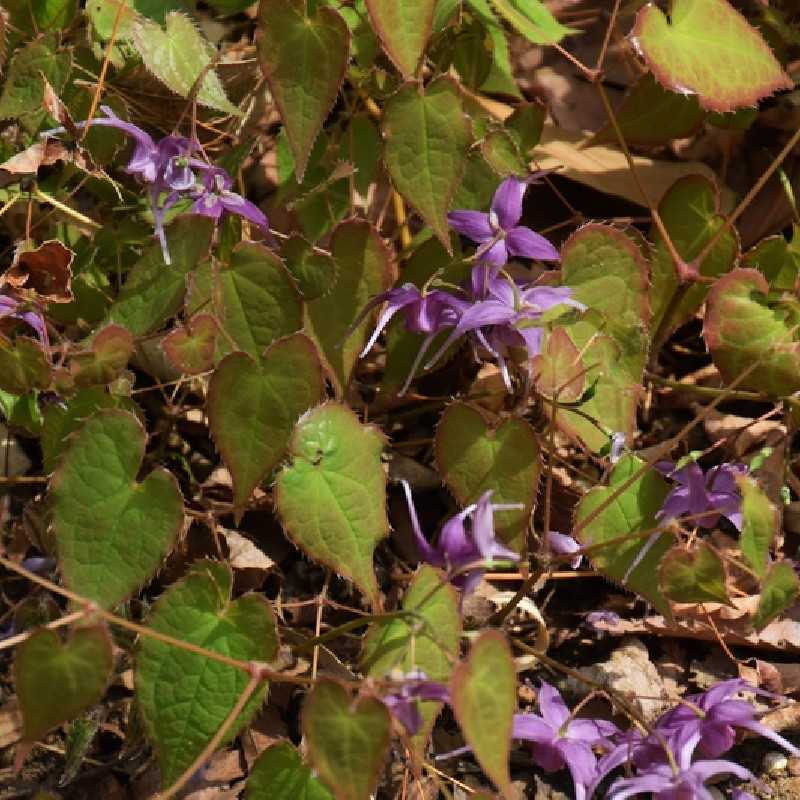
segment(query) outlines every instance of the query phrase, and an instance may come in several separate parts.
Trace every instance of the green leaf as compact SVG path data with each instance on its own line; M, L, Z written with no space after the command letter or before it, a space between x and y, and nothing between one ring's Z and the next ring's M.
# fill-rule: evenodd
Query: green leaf
M707 543L702 542L693 550L677 547L673 548L664 556L659 569L659 584L666 596L675 602L684 603L698 603L709 602L729 603L724 565L719 555Z
M71 71L72 59L70 52L57 52L57 40L55 35L49 35L30 43L15 55L9 66L0 97L0 119L20 119L28 132L35 133L47 116L43 108L44 84L42 80L43 75L58 94L63 88Z
M210 5L223 14L230 15L244 11L254 4L254 0L209 0Z
M654 4L648 4L638 12L631 36L657 80L670 90L697 95L702 108L723 112L749 106L780 89L790 89L794 84L785 73L762 37L727 0L672 0L669 18Z
M382 145L379 132L374 123L367 114L356 114L351 119L340 141L340 158L352 164L355 170L353 182L359 193L366 197L369 188L375 180L380 163Z
M161 342L161 346L169 362L183 373L190 374L198 374L211 369L213 365L218 333L218 327L214 316L207 314L198 314L188 321L185 325L170 332Z
M365 0L373 28L377 33L388 56L406 79L411 79L415 75L431 31L436 0L419 0L404 3L393 0Z
M768 237L762 240L744 255L742 261L742 267L758 269L766 278L772 290L793 292L800 276L800 227L795 222L793 226L791 242L787 242L783 235L779 235Z
M344 687L329 679L321 679L314 686L306 699L302 715L302 726L312 764L322 780L330 788L337 800L370 800L389 746L391 725L389 713L384 704L376 698L364 697L354 702Z
M300 755L296 748L288 742L280 742L269 747L262 753L254 764L247 782L244 800L333 800L333 796L315 776L310 768L304 764Z
M135 667L136 698L146 731L157 757L164 786L169 786L193 763L219 729L241 696L249 681L245 671L143 635L136 652ZM278 641L274 616L268 602L261 595L249 594L231 600L232 574L228 565L212 561L202 561L194 564L185 578L168 589L155 604L146 624L152 630L242 661L269 662L277 655ZM247 703L229 730L222 745L234 738L263 704L267 688L263 683Z
M397 619L374 623L366 634L361 662L368 674L379 679L387 677L397 668L406 674L419 669L431 680L447 684L458 656L462 625L458 592L439 571L428 565L422 565L414 576L402 603L402 609L415 612L417 616L412 619ZM430 701L420 702L420 712L424 723L413 739L418 754L424 747L443 704Z
M531 360L530 365L531 372L535 377L536 390L547 399L557 398L561 402L575 402L583 396L585 386L584 375L585 368L580 353L564 328L556 328L548 335L540 353ZM545 403L545 409L549 404Z
M719 207L719 193L715 185L701 175L688 175L676 181L659 202L658 211L679 255L688 264L698 257L704 248L725 222ZM691 318L702 305L708 292L707 284L697 283L690 287L681 300L671 311L669 320L662 320L679 285L672 257L658 232L653 228L651 235L655 245L652 261L652 280L651 295L652 316L651 329L655 332L660 325L670 332ZM716 278L732 269L739 255L739 240L734 230L728 227L699 268L700 275Z
M51 482L54 528L60 567L65 580L71 589L105 607L111 607L131 594L151 577L171 548L182 526L184 515L182 497L173 475L163 468L155 469L140 484L136 481L145 449L146 434L142 426L134 416L124 411L109 409L98 412L76 433Z
M579 32L559 23L541 0L495 0L490 1L498 13L522 35L532 43L538 45L559 43L565 36Z
M537 435L528 423L521 418L511 417L494 427L478 408L458 402L447 407L443 413L435 436L435 451L438 471L461 506L476 502L485 491L493 489L492 503L523 503L523 509L497 512L494 517L497 537L518 550L524 545L526 531L536 497L541 467L541 456Z
M505 30L495 15L488 0L466 0L466 3L475 14L487 30L490 39L494 57L491 71L481 87L482 92L489 94L503 94L518 100L523 99L514 77L511 62L510 50Z
M146 67L171 90L182 97L188 97L197 81L217 54L215 49L200 32L187 14L177 11L166 14L166 31L155 21L141 17L136 19L132 28L132 39ZM229 114L241 115L239 109L229 101L219 77L213 68L207 71L196 97L198 104Z
M100 700L111 676L113 665L113 656L110 638L104 624L74 629L64 642L55 630L40 629L17 647L15 665L15 680L17 695L23 718L25 742L33 742L41 738L52 728L74 718Z
M752 620L753 627L757 630L764 628L769 622L795 603L800 593L800 581L791 563L787 561L781 561L773 565L762 580L761 593L758 608Z
M17 337L13 342L0 333L0 389L15 395L23 395L35 389L45 389L50 385L51 368L43 349L38 341L24 336Z
M98 331L92 338L90 350L73 354L70 364L70 370L76 386L85 387L112 382L127 365L134 349L134 339L130 332L120 325L110 324Z
M43 416L38 403L38 393L34 391L21 396L6 392L0 388L0 412L3 416L8 427L20 429L34 436L42 436Z
M4 10L8 12L11 25L29 34L45 33L64 29L68 27L74 19L77 9L77 0L4 0L3 5Z
M621 489L642 467L645 462L633 455L625 455L617 462L610 475L608 487L598 486L590 490L580 501L576 509L577 536L583 546L593 548L590 554L593 566L605 576L646 598L661 614L669 618L671 614L669 605L653 577L664 555L673 545L673 536L670 532L652 533L659 525L656 516L669 492L668 485L658 472L650 468L626 487ZM582 523L602 505L603 509L586 524Z
M321 400L324 394L324 376L316 349L311 341L302 334L296 334L271 344L258 363L245 353L234 353L226 357L215 370L210 382L207 407L211 432L233 479L233 499L236 512L241 514L256 486L267 477L285 455L295 423L302 414Z
M742 498L742 525L740 537L740 547L744 558L757 575L763 579L770 563L770 551L774 537L779 530L780 520L779 512L756 481L748 476L741 476L736 479Z
M378 591L373 564L373 552L378 542L388 534L388 525L385 505L386 481L381 458L385 440L377 428L361 424L353 412L343 406L330 403L313 410L301 418L295 430L290 447L291 462L278 474L274 493L276 509L290 538L311 557L353 581L376 604Z
M337 97L349 58L350 32L344 19L331 7L321 6L313 17L306 15L305 0L262 0L259 9L259 27L258 52L263 70L284 123L294 157L297 180L302 181L312 148L325 120Z
M452 39L445 39L443 59L451 58L453 66L457 72L462 85L474 91L478 91L489 75L494 63L494 57L492 41L481 21L476 20L471 23L462 26Z
M420 214L450 252L449 233L446 215L465 168L467 152L471 138L469 127L456 84L449 77L440 77L424 88L416 83L405 84L385 105L383 119L386 165L395 187Z
M186 10L186 4L178 0L127 0L127 7L122 11L117 34L117 40L130 39L134 21L141 15L163 25L169 12ZM106 40L111 38L116 16L119 9L119 0L86 0L86 10L94 28L100 38Z
M456 668L451 685L452 707L465 739L472 748L478 762L504 795L511 796L511 783L509 769L513 716L516 709L516 671L511 652L505 636L497 630L485 630L475 641L466 660Z
M168 266L164 262L161 247L154 241L129 272L126 281L109 313L109 321L118 323L126 328L135 336L142 336L152 332L180 310L186 293L186 283L188 275L199 267L207 257L211 246L211 238L214 228L213 220L202 216L192 215L179 218L166 229L172 264Z
M282 262L270 251L262 245L251 242L242 242L235 247L229 263L221 265L219 272L219 282L221 303L220 320L225 330L241 350L255 359L259 359L265 348L278 339L302 328L302 303L297 289Z
M508 131L498 128L488 132L481 145L481 152L485 160L499 176L505 177L525 174L528 170L526 161L522 156L515 140Z
M543 104L535 102L519 104L512 114L505 121L505 127L516 140L522 154L526 156L538 145L543 129L547 111Z
M650 147L664 145L675 139L688 137L697 132L706 116L695 95L689 95L666 90L654 78L651 73L645 73L629 91L615 113L616 120L626 142L630 145ZM617 142L617 135L610 122L591 138L587 146Z
M306 304L305 329L318 344L338 395L343 395L349 383L353 370L370 328L370 317L366 318L351 332L350 327L358 314L372 297L389 289L393 282L395 270L392 254L374 227L366 221L353 219L336 227L331 242L331 250L338 273L336 284L326 295Z
M716 281L709 293L704 322L703 338L726 384L737 379L737 388L754 390L773 396L785 396L800 389L800 336L797 329L800 324L800 310L796 301L790 295L768 304L768 283L761 273L752 269L737 269ZM747 376L738 380L745 371Z
M331 256L315 252L312 245L299 236L295 235L286 240L282 247L281 254L289 271L295 280L305 300L310 301L326 295L335 285L338 279L338 270L336 262Z

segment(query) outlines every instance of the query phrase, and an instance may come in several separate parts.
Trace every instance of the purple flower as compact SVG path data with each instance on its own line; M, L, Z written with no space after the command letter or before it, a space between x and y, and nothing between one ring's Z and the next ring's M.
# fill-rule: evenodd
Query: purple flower
M678 470L672 462L661 462L655 465L661 473L675 481L679 484L667 496L657 518L675 519L685 514L691 515L699 526L709 528L717 524L721 515L726 518L740 531L742 523L741 504L742 500L736 481L736 477L746 474L747 468L744 464L724 463L711 469L705 475L697 462L691 462Z
M504 265L510 256L544 260L559 260L558 251L549 241L529 228L518 225L522 212L523 197L531 179L524 180L510 176L500 184L493 198L489 213L467 210L457 210L448 214L449 225L456 231L480 245L478 252L478 259L497 265Z
M620 616L613 611L601 610L591 612L586 615L586 623L596 630L605 630L599 625L617 626L620 622Z
M402 481L417 547L421 559L434 566L457 572L468 566L484 561L502 560L519 561L519 555L496 540L493 521L493 512L523 508L521 504L491 504L492 491L485 491L477 503L469 506L443 524L436 546L432 546L422 533L409 485ZM485 571L481 566L458 573L452 581L466 594L471 592L480 582Z
M34 330L45 351L46 355L50 356L50 344L45 320L40 312L32 309L31 305L9 295L0 295L0 321L4 318L14 319L24 322Z
M224 212L240 216L261 227L268 228L268 220L261 210L251 202L231 191L232 180L226 171L218 167L213 167L206 172L203 181L203 188L196 191L196 199L192 209L193 213L210 217L218 221Z
M546 546L551 553L558 555L569 555L578 553L568 562L573 569L577 569L580 565L583 559L583 555L577 551L581 550L581 545L571 536L552 531L549 531L546 535Z
M588 797L587 788L595 780L597 761L593 747L610 747L610 738L620 732L612 722L571 717L569 710L557 690L543 680L537 698L540 714L528 713L514 715L512 738L533 743L532 756L535 763L549 773L567 767L571 772L575 789L575 800L583 800Z
M399 691L388 695L383 698L383 702L391 713L406 729L410 736L415 735L423 723L417 701L450 702L449 690L444 684L429 680L423 671L413 671L402 678L405 682Z

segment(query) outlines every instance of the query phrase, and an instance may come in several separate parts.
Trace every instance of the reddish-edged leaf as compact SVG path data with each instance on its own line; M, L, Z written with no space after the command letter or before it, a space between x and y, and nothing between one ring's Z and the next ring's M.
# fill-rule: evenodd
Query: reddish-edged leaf
M214 317L209 314L199 314L194 317L183 327L177 328L168 334L162 341L161 345L167 358L171 364L184 373L195 374L211 369L213 365L215 348L219 329Z
M134 339L131 333L121 325L111 324L101 329L92 339L91 348L87 351L75 353L70 361L70 372L76 385L82 387L111 383L127 365L134 348Z
M547 338L541 353L532 360L531 369L535 377L536 387L538 391L547 397L566 402L577 400L582 394L585 381L585 371L579 351L563 328L556 328Z
M436 0L414 0L414 2L397 2L397 0L365 0L373 28L378 34L386 52L405 78L410 79L416 72L431 30Z

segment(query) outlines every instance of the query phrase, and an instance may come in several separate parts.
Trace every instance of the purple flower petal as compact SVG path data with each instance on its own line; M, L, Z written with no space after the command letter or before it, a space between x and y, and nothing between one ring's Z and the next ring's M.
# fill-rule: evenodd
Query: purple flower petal
M491 206L491 212L495 215L500 228L506 231L511 231L518 223L522 215L522 207L524 195L528 185L527 181L514 177L510 177L502 181L495 193Z
M507 235L505 240L509 254L513 256L546 261L557 261L561 259L557 249L544 237L525 227L520 226L512 229Z
M506 264L508 260L508 249L504 239L500 239L489 246L485 245L479 248L476 253L479 263L485 262L497 266L501 266Z
M560 694L553 686L543 680L537 696L537 702L543 718L546 722L554 728L558 729L569 719L569 711Z
M559 555L568 555L580 550L581 546L573 537L556 532L551 531L546 534L546 544L551 553ZM580 566L583 557L580 553L569 562L571 568L576 569Z
M417 514L410 487L407 481L403 480L402 483L414 535L419 555L422 560L435 566L440 567L444 565L444 560L439 552L429 544L422 531Z
M488 214L482 212L467 210L458 210L450 212L447 216L449 225L457 232L477 243L482 244L491 240L495 234L490 224Z

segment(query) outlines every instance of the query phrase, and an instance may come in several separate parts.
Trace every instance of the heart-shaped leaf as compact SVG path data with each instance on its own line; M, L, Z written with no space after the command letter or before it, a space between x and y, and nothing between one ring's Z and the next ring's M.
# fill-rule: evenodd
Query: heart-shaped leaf
M135 336L145 335L153 331L179 311L185 297L187 276L199 267L208 256L214 225L213 220L199 215L190 215L176 219L166 230L172 263L168 267L164 261L161 246L155 241L127 274L126 281L110 311L109 320L125 327Z
M787 561L781 561L773 565L766 574L762 582L759 605L752 621L753 627L757 630L764 628L769 622L795 603L800 593L800 581L792 564Z
M718 554L705 543L700 543L695 550L689 550L682 547L675 547L664 556L659 569L659 584L667 597L676 602L685 603L696 603L709 602L728 603L729 599L726 587L726 577L723 563Z
M411 79L415 74L431 31L436 0L419 0L409 3L396 2L396 0L365 0L373 28L378 34L386 52L405 78Z
M546 398L555 398L563 402L573 402L581 397L584 387L584 367L579 351L563 328L557 328L548 335L540 353L531 360L531 371L535 378L536 390Z
M166 31L156 22L139 15L131 29L133 41L146 67L171 90L182 97L188 97L198 79L204 75L202 84L196 94L197 103L230 114L241 115L239 109L228 100L221 82L214 69L207 66L216 57L216 49L203 36L188 15L180 12L171 12L166 15Z
M125 328L116 324L111 324L104 327L93 336L90 350L73 354L70 364L70 371L76 386L83 387L111 383L127 365L134 348L134 340L132 334Z
M510 648L504 635L496 630L485 630L475 641L466 660L455 669L451 685L452 707L465 739L472 748L476 758L483 769L505 796L512 796L509 763L513 718L516 708L516 671Z
M169 362L183 373L190 374L198 374L212 368L214 360L214 355L218 332L218 328L215 318L209 314L199 314L194 317L183 327L177 328L171 332L162 340L161 345Z
M338 800L370 800L389 746L391 725L389 712L379 699L366 697L354 702L347 691L340 684L328 679L321 679L313 688L306 699L302 715L302 726L313 767Z
M235 353L226 357L215 370L209 386L208 405L209 424L213 437L233 478L234 508L241 513L256 486L269 475L285 454L296 422L303 413L321 401L324 393L324 377L316 349L311 341L302 334L294 334L271 345L258 363L245 353Z
M148 737L156 753L164 787L172 784L197 758L228 716L248 684L248 676L243 670L176 647L151 637L142 636L138 647L135 664L136 697ZM201 561L193 565L186 577L169 588L155 604L147 621L148 627L161 633L242 661L269 662L277 655L278 643L274 617L268 602L260 595L248 594L231 601L232 575L228 566L219 562ZM261 685L226 734L226 742L234 738L260 707L266 694L266 685Z
M540 448L536 433L526 421L514 416L493 427L479 409L463 403L455 403L445 408L436 432L435 448L438 471L459 503L464 506L477 501L486 490L493 489L492 503L522 503L523 509L500 511L495 514L495 525L498 538L518 550L524 544L527 527L536 497L541 466Z
M656 78L669 90L696 95L702 107L714 111L725 112L756 104L760 99L780 89L793 88L793 83L786 74L762 37L727 0L672 0L669 18L653 3L646 4L638 13L631 36Z
M698 257L704 248L725 222L720 212L718 189L706 178L699 175L688 175L675 182L662 198L657 209L679 255L688 264ZM655 245L652 260L652 285L650 294L652 309L651 331L655 331L660 326L666 331L672 331L691 318L701 306L708 292L708 284L698 283L692 285L670 312L669 320L664 319L679 284L673 260L659 233L653 228L651 235ZM739 241L735 231L729 226L699 267L699 274L708 277L716 277L731 270L739 256Z
M383 128L385 140L385 162L395 187L420 214L450 253L449 231L446 215L465 168L471 137L468 123L457 87L449 77L440 77L426 87L413 83L406 84L386 103L383 116Z
M770 560L770 550L775 536L779 529L780 523L779 512L756 481L749 476L741 476L736 479L742 498L741 512L743 517L740 537L740 547L744 558L759 577L763 578L768 568Z
M293 435L290 447L291 461L277 477L274 494L276 508L289 535L309 556L349 578L377 605L378 591L373 564L373 554L376 544L389 533L386 509L386 480L381 458L385 440L377 428L361 424L353 412L343 406L328 403L313 410L300 419Z
M51 367L40 343L28 337L18 336L13 342L0 333L0 389L15 395L23 395L35 389L44 389L49 386L51 377Z
M696 96L666 90L655 80L651 73L645 73L626 95L621 105L615 112L616 120L626 142L631 145L650 147L664 145L675 139L689 137L700 128L707 113L701 108ZM609 123L591 138L589 145L617 142L615 128Z
M263 70L284 123L294 157L297 180L302 181L313 145L338 94L348 61L350 48L350 33L344 18L330 7L321 3L313 17L307 14L305 0L262 0L259 7L259 25L258 52Z
M305 328L318 345L338 395L343 396L350 380L351 375L370 328L370 317L360 323L354 331L349 331L352 323L360 311L373 296L389 289L394 280L395 266L391 252L371 224L362 220L350 220L337 227L332 236L331 249L339 276L334 286L326 295L308 303L306 307Z
M293 236L284 243L280 253L285 260L286 265L296 282L304 299L308 301L316 299L325 295L334 287L338 279L338 269L335 261L331 256L313 251L312 245L299 236Z
M254 764L247 782L244 800L333 800L333 796L305 764L296 748L288 742L280 742L269 747L262 753Z
M151 577L171 548L182 525L184 514L182 497L172 473L162 468L154 470L139 484L136 480L145 450L146 434L140 423L131 413L110 409L98 412L77 432L51 482L54 527L60 567L66 582L71 589L105 607L110 607L124 599Z
M635 455L624 455L612 469L608 487L599 486L592 488L580 501L576 509L576 535L583 546L592 548L590 555L594 567L610 579L643 596L663 615L669 618L671 613L668 603L653 577L664 555L672 547L674 536L670 533L656 531L659 525L656 516L669 492L669 487L660 474L653 469L649 469L627 486L622 488L645 464ZM603 509L595 514L602 504Z
M379 679L389 676L393 670L400 669L405 674L420 669L431 680L447 684L458 656L462 624L458 593L442 573L428 565L422 565L414 576L402 603L402 609L415 612L416 617L373 623L365 637L361 663L369 674ZM423 725L414 738L415 749L421 754L442 704L430 700L419 704Z
M800 313L795 299L785 296L772 305L768 301L768 283L761 273L752 269L737 269L717 281L709 293L703 332L705 341L715 363L727 384L737 379L737 388L747 388L777 396L788 395L800 388Z
M41 738L52 728L74 718L100 700L112 673L113 657L110 638L105 627L99 625L75 629L64 642L54 630L41 629L20 644L16 651L15 670L15 684L24 723L24 737L27 742L33 742Z

